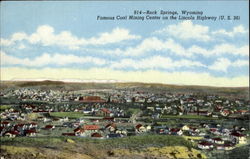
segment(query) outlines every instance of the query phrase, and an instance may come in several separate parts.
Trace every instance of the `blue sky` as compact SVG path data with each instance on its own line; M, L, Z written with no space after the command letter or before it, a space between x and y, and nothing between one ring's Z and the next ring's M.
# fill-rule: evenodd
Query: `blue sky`
M177 2L171 1L145 2L119 1L121 2L99 1L90 2L86 1L60 2L51 1L29 2L16 2L1 2L1 69L2 80L23 79L29 78L70 79L99 79L126 81L151 82L177 84L189 84L223 86L248 86L249 73L249 38L248 1L221 1L217 2L199 1ZM203 11L203 16L240 16L240 20L218 20L214 21L208 20L204 21L196 20L146 20L142 21L130 20L97 20L97 16L120 16L133 15L134 10L156 10L160 17L159 10L176 11L181 15L181 10L194 11ZM57 72L63 70L71 72L60 76L54 76L53 71ZM89 76L79 76L82 72L89 74ZM26 74L17 74L17 71L26 72ZM138 74L143 76L131 77ZM156 78L149 77L157 74ZM194 80L189 76L195 76ZM205 76L209 77L203 80Z

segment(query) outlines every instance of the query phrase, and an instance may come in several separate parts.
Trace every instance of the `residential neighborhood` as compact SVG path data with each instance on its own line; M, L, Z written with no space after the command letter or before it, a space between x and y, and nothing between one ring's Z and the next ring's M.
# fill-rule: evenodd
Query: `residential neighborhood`
M231 150L239 146L249 144L249 111L250 101L248 100L237 98L236 99L223 97L216 95L209 95L189 93L180 93L140 91L132 89L127 90L123 89L91 89L71 91L59 90L42 90L35 88L21 88L14 90L3 90L1 93L1 130L0 137L16 138L27 137L36 138L50 136L73 136L81 138L85 138L107 140L114 138L124 138L134 136L152 135L154 134L172 136L181 136L189 141L199 149L205 151L217 150L224 151Z

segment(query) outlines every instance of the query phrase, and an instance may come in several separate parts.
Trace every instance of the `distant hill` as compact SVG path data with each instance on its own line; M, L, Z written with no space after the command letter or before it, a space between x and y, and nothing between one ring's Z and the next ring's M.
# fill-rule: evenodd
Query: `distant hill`
M139 91L165 92L180 93L185 93L206 94L210 94L235 97L241 98L245 98L249 99L249 87L216 87L206 86L184 85L174 85L154 83L147 83L127 82L129 83L123 82L109 82L105 83L97 82L69 82L57 81L45 80L43 81L1 81L1 90L5 89L28 88L53 89L51 90L66 90L71 91L75 90L94 89L125 89Z

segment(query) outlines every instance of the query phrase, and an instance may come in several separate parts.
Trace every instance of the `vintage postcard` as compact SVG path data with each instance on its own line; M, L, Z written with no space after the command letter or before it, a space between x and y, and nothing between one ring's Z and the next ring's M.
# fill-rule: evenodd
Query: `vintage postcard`
M1 16L1 52L0 119L1 159L31 158L38 159L46 158L71 159L187 159L201 158L222 159L246 159L250 157L249 146L250 141L249 118L250 113L249 86L249 0L195 1L185 1L4 1L0 2Z

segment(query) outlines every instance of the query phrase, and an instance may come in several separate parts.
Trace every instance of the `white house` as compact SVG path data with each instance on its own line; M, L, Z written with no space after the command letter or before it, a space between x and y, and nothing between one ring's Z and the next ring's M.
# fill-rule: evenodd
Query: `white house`
M198 143L198 148L203 149L212 149L213 148L213 144L209 142L205 141L201 141L203 142Z

